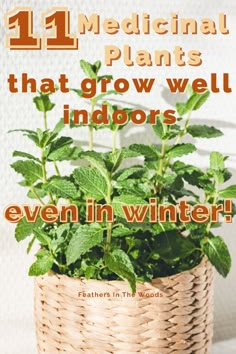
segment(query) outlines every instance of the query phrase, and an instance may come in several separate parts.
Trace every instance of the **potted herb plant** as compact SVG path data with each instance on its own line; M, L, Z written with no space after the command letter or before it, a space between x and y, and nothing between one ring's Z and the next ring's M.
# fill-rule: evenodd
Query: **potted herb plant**
M176 108L179 116L178 124L164 125L162 114L153 127L156 143L148 145L138 143L119 148L116 143L117 133L126 126L113 123L111 114L121 108L107 101L106 96L115 92L111 91L89 99L92 114L97 104L102 103L108 106L110 124L100 125L90 121L88 128L88 150L76 146L71 137L62 136L64 124L61 119L53 129L48 128L47 115L54 107L50 94L40 93L33 101L42 115L44 126L35 130L21 130L39 149L39 156L33 156L27 152L15 151L12 156L21 158L10 166L24 178L19 184L28 189L28 197L37 200L43 208L47 205L59 205L62 201L79 208L79 223L55 221L46 223L39 216L35 223L28 223L25 217L16 225L15 236L18 242L30 237L28 252L36 240L40 245L35 261L29 269L29 275L35 276L35 318L39 353L147 353L209 353L212 339L213 265L221 275L226 276L230 270L231 260L227 246L216 230L220 224L215 222L185 222L178 217L174 223L167 215L165 222L150 222L146 216L140 221L127 222L122 205L142 206L155 201L159 204L176 206L185 197L190 205L200 204L207 206L223 204L225 198L236 198L236 186L222 186L232 177L225 165L226 158L216 151L210 154L209 168L204 171L196 166L185 163L182 157L195 151L195 145L183 142L186 135L198 138L215 138L222 135L221 131L213 127L191 124L190 114L201 107L209 97L209 91L199 95L188 88L188 97L185 103L177 103ZM97 129L108 129L112 137L112 149L106 152L97 152L92 141ZM114 217L108 220L106 211L99 222L88 220L87 210L88 200L96 205L113 207ZM88 77L101 81L100 62L92 64L81 60L81 68ZM70 175L64 175L60 165L61 161L73 161L79 164ZM123 162L135 159L136 163L123 168ZM83 92L74 88L75 93L83 100ZM56 174L49 174L50 164L54 169ZM129 117L132 109L123 108ZM71 122L71 128L82 127Z

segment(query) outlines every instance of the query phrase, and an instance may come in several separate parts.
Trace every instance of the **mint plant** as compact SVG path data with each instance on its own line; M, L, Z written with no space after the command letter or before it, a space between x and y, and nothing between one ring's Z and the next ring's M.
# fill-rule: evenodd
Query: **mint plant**
M72 138L62 135L64 125L62 119L50 130L48 126L48 116L54 108L50 94L39 93L33 100L36 107L42 114L43 127L35 130L18 130L38 147L38 155L34 156L27 152L13 151L13 157L21 158L10 166L24 178L19 184L27 189L28 197L37 201L43 206L50 204L57 205L62 201L76 205L80 215L80 223L63 222L46 223L39 217L34 224L27 222L25 216L16 226L15 235L17 242L29 238L28 253L36 240L41 244L35 260L29 270L29 275L35 276L44 274L51 270L60 274L65 274L71 277L81 277L112 280L123 279L128 281L134 293L137 281L150 281L154 278L175 274L189 269L200 263L205 254L220 274L225 277L230 270L231 260L228 249L222 237L218 236L217 229L221 223L199 223L193 222L185 223L178 220L174 223L167 220L163 223L150 223L146 218L142 223L126 221L121 205L147 204L150 198L156 199L158 204L177 205L182 198L187 198L189 204L217 205L224 202L224 198L236 198L236 185L224 187L224 183L232 177L225 164L227 158L218 152L211 152L209 162L209 168L204 171L196 166L184 162L183 157L196 151L196 145L183 142L187 135L198 138L215 138L221 136L222 132L214 127L191 124L191 113L201 108L209 96L209 91L199 95L188 88L188 100L184 103L176 103L176 109L179 115L178 124L170 125L164 124L162 114L152 128L157 142L149 145L139 143L118 149L116 141L117 133L126 127L113 123L111 114L122 107L108 102L107 95L116 94L113 90L106 93L100 93L89 99L91 117L96 106L102 103L108 106L110 125L96 125L91 121L88 127L88 150L75 146ZM102 205L111 205L114 211L114 221L108 223L105 219L100 223L86 221L86 202L89 198ZM94 135L98 129L107 129L112 137L112 148L106 152L97 152L94 147ZM97 83L104 77L112 79L110 75L100 75L101 61L91 64L81 59L81 68L87 77L95 79ZM60 164L61 160L69 162L73 160L81 164L69 175L64 177ZM123 162L131 158L138 162L126 168L122 167ZM82 89L70 89L80 99L84 99ZM70 128L80 128L82 124L76 125L71 121ZM51 164L56 172L52 175L48 171ZM122 108L129 114L133 111L128 108Z

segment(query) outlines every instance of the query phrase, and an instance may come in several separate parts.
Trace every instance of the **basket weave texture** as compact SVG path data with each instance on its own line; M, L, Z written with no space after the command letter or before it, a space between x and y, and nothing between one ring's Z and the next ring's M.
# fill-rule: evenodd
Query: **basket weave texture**
M100 354L112 353L121 354L137 353L176 354L210 354L213 331L213 269L207 260L203 259L199 265L191 270L169 277L153 279L152 283L137 284L137 294L132 298L128 284L122 281L108 281L76 279L54 274L42 276L35 278L35 317L38 346L38 353L54 354L61 353L73 354L77 353Z

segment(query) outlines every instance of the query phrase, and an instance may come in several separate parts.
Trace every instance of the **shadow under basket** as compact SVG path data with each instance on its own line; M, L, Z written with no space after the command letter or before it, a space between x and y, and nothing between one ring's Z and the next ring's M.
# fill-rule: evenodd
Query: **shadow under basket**
M210 353L213 331L213 285L214 271L209 262L204 258L200 264L191 270L168 277L154 279L151 283L137 284L137 292L133 298L129 287L125 281L109 281L78 279L56 274L50 274L35 278L35 313L36 331L39 354L76 353L101 354L112 353L126 354L130 353L183 354L206 354Z

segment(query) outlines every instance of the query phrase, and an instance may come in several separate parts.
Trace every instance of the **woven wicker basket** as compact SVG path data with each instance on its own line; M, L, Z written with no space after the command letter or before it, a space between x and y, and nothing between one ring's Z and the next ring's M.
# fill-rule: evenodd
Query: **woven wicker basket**
M73 354L78 353L98 354L113 353L126 354L130 353L183 354L205 354L210 352L213 330L213 268L204 258L201 264L191 270L173 276L155 279L152 283L137 284L137 292L135 298L131 296L128 285L122 281L107 281L76 279L54 274L35 278L35 316L38 345L38 353L54 354L61 353Z

